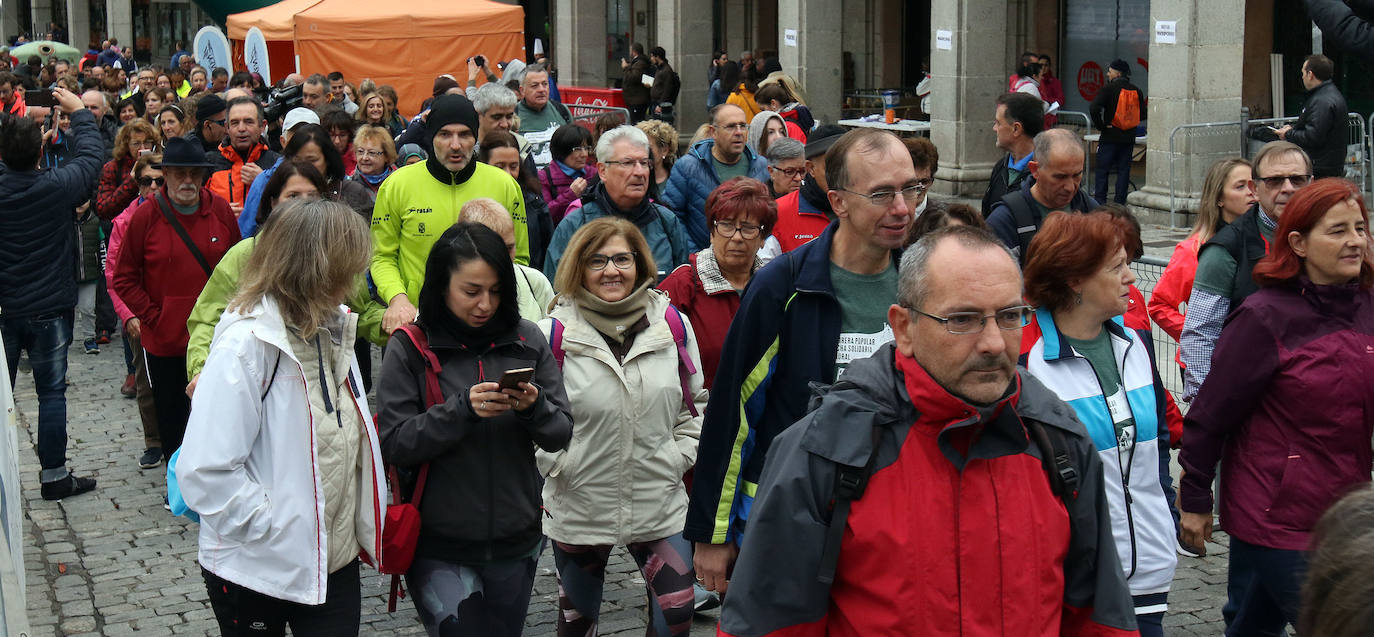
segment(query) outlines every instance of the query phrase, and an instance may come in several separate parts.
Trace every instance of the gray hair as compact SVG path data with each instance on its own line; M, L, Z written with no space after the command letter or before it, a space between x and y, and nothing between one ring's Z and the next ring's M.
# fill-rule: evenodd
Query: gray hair
M472 102L475 110L480 114L484 114L494 107L511 108L515 107L517 101L515 93L510 89L498 83L488 82L477 88Z
M546 64L542 62L539 62L527 65L521 73L521 80L523 83L523 78L530 73L543 73L547 74L549 72Z
M613 145L620 141L627 141L644 149L646 153L650 152L650 145L648 137L642 130L630 125L621 125L602 133L597 143L595 149L597 160L601 162L611 161L613 157Z
M1082 145L1078 137L1071 131L1061 128L1052 128L1037 134L1034 138L1034 155L1038 165L1044 165L1049 162L1052 155L1058 152L1073 151L1080 155L1083 153Z
M303 83L318 86L322 86L329 90L330 84L326 76L319 73L315 73L306 78Z
M795 159L804 158L804 146L798 141L789 137L784 137L771 142L765 154L771 165L776 165L784 161Z
M930 275L927 271L928 261L944 238L951 237L963 247L973 249L995 249L1004 253L1017 268L1019 286L1021 277L1018 260L1008 248L994 235L985 229L962 225L953 225L938 229L923 236L906 250L900 262L897 301L902 306L915 309L922 307L928 293Z

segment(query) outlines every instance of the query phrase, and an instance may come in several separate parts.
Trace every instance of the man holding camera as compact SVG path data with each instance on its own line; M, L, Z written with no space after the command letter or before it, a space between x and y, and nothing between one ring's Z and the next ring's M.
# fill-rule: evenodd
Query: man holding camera
M37 421L41 490L44 499L55 500L92 490L96 484L93 479L76 477L66 466L66 391L67 352L71 344L75 308L77 301L74 218L54 211L71 211L84 202L94 189L103 160L103 147L95 120L77 95L61 87L53 90L59 109L71 117L70 133L76 149L74 158L58 168L38 170L43 142L39 124L27 118L0 116L0 155L7 169L0 172L0 309L0 327L12 384L14 380L21 350L26 352L31 365L39 404Z

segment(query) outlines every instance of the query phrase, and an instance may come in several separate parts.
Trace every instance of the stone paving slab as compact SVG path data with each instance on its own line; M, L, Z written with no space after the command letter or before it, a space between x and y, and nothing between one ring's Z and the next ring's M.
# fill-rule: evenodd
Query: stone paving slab
M121 343L117 338L97 355L83 355L79 341L90 332L89 321L82 322L69 357L68 424L70 465L78 475L95 477L100 483L94 492L55 503L40 499L36 454L21 453L28 613L33 637L68 635L218 635L196 559L197 525L161 509L165 487L162 468L142 472L136 462L142 450L142 436L134 401L124 399L117 393L124 373ZM1225 598L1225 535L1217 534L1221 544L1211 546L1212 554L1202 559L1181 558L1165 623L1171 636L1221 635L1220 608ZM643 635L645 622L643 578L623 550L616 551L608 568L600 634L618 636ZM385 612L388 578L365 569L362 635L424 635L408 599L401 601L396 613ZM551 556L547 550L540 562L524 634L534 636L553 635L557 601ZM22 365L14 394L21 421L20 446L31 449L36 440L36 403L31 374ZM697 616L694 633L713 634L716 611Z

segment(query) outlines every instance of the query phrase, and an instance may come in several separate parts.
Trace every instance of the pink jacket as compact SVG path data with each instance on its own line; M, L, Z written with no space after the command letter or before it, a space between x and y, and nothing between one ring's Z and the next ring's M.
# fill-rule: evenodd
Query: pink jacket
M113 226L108 242L105 270L105 275L108 292L117 315L122 325L135 316L120 298L114 288L113 281L118 256L124 233L129 224L132 211L144 202L144 198L140 196L135 198L112 222Z

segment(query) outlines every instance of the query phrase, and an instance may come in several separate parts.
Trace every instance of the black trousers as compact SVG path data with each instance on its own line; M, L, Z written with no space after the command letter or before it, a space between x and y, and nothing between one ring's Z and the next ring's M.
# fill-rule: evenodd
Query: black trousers
M186 373L186 359L184 354L176 357L163 357L154 355L145 351L145 360L158 420L158 432L164 454L168 458L178 449L183 439L190 412L190 398L184 393L187 384Z
M326 603L316 606L286 601L268 596L227 581L202 568L211 607L224 637L253 636L280 637L285 635L285 629L289 624L293 637L318 636L322 637L357 636L360 628L361 600L359 562L355 560L348 565L329 575L326 584Z

